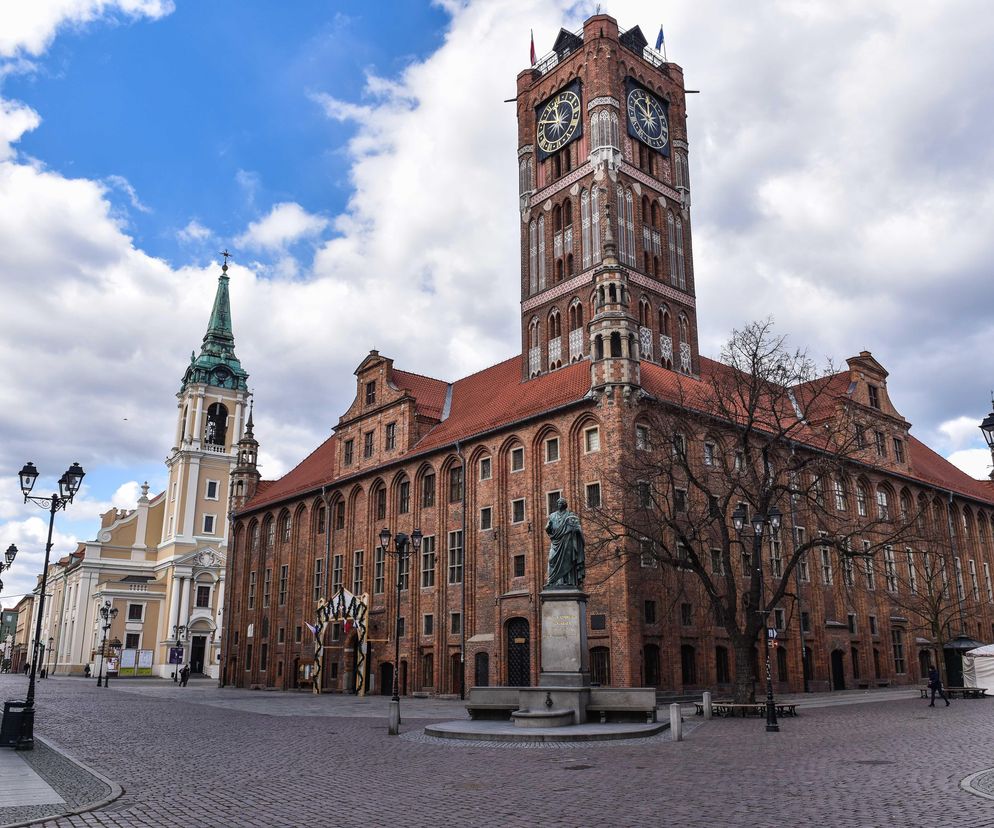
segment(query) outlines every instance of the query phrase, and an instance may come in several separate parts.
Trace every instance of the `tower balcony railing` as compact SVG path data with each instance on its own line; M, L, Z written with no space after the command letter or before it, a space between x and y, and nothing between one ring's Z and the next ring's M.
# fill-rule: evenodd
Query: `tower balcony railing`
M204 442L202 445L203 450L210 453L221 454L227 454L228 452L226 448L223 444L217 444Z

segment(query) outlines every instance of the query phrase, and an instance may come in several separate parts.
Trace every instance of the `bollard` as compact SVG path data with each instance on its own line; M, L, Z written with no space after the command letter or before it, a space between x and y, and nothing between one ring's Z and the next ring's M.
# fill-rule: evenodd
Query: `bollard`
M670 704L670 728L673 741L682 741L682 721L681 706L677 703Z
M704 720L710 720L712 716L712 708L711 695L710 691L704 691L702 700L703 712L703 716Z
M400 708L399 701L395 701L391 700L389 704L389 711L388 734L391 735L399 735L400 717Z

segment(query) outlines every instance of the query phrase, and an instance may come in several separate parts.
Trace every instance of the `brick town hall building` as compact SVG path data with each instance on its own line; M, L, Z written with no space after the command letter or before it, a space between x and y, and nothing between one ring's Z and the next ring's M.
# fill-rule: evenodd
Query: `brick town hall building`
M638 27L621 33L614 19L601 14L586 20L581 33L560 32L553 55L517 76L521 254L521 354L454 382L407 373L373 349L356 370L356 398L328 439L279 481L262 481L256 468L257 444L249 421L232 475L233 526L227 568L222 681L240 686L293 688L314 653L310 631L318 602L344 589L369 596L367 688L389 693L394 668L395 629L399 628L400 692L458 693L472 685L526 685L537 681L540 625L538 596L546 577L546 517L562 494L592 534L592 509L624 501L616 471L638 448L640 420L649 407L674 398L675 388L703 385L721 366L699 354L691 232L685 92L682 70L649 48ZM798 570L798 593L785 598L774 678L781 690L917 682L934 642L895 604L903 558L884 557L875 580L870 565L857 577L828 549ZM971 479L912 437L888 395L885 370L866 351L853 358L834 384L876 436L877 455L853 484L859 511L923 499L948 507L952 562L946 586L972 607L950 631L992 641L991 528L994 492L988 483ZM588 641L593 682L681 691L727 688L731 680L727 641L701 601L668 599L666 583L680 573L647 566L637 553L588 569ZM356 686L356 636L346 625L333 625L328 633L323 688L347 692ZM397 558L378 547L382 528L425 536L419 553L398 570Z

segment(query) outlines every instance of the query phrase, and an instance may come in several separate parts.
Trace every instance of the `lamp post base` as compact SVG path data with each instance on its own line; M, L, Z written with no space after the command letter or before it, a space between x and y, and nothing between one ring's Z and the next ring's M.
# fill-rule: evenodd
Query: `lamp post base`
M388 731L389 735L399 735L400 721L400 705L399 700L391 700L389 703L389 718Z
M23 709L22 714L21 733L15 746L15 750L22 751L28 751L33 750L34 746L33 732L34 716L35 711L33 707Z

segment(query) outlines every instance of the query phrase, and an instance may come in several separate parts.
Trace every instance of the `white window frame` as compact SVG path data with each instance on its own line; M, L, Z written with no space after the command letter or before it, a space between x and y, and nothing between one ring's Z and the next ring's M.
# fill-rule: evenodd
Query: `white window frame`
M599 426L593 426L584 429L583 433L584 437L584 454L595 453L600 451L600 443Z
M525 467L524 448L523 446L518 446L511 449L510 454L510 469L511 473L516 473L523 472Z
M544 444L545 445L544 462L549 463L558 462L561 457L559 436L547 438ZM555 455L554 457L550 456L553 446Z
M205 514L201 517L203 518L202 529L202 534L209 535L216 535L217 518L216 514ZM208 520L210 523L210 527L208 530Z
M205 482L205 494L204 496L205 500L214 501L219 501L220 486L221 480L207 479ZM215 487L213 496L210 494L211 486Z
M479 464L479 479L482 481L492 479L492 458L488 456L480 459Z
M128 603L127 608L126 622L135 623L140 623L145 621L145 603ZM141 610L141 614L139 618L131 618L131 607L139 607Z
M493 528L493 511L492 506L485 506L480 508L480 518L479 527L481 531L492 530ZM483 519L486 514L486 520Z
M602 490L600 481L593 481L585 484L585 506L588 508L600 508L603 502L602 497ZM592 487L597 487L597 501L596 505L590 504L590 493Z
M526 507L525 498L516 498L511 501L511 524L520 524L525 522L526 518ZM515 504L521 503L521 512L522 516L519 520L515 518Z

